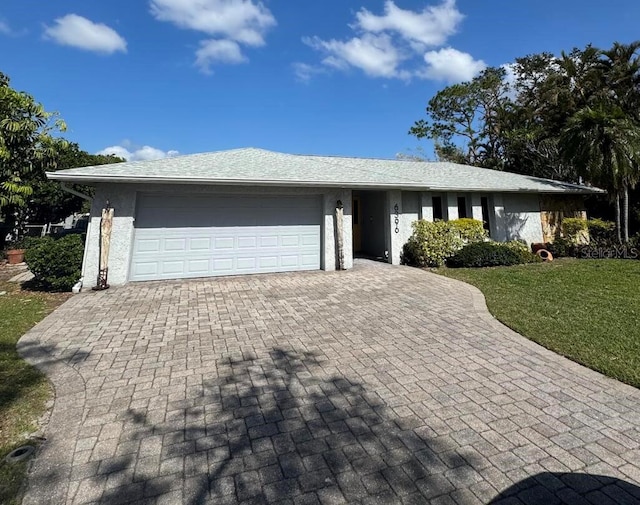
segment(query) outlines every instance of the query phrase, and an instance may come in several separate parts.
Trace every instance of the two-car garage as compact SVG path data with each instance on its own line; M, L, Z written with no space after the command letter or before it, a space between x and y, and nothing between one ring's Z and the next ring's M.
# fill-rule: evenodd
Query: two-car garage
M137 198L134 225L133 246L129 271L129 280L136 281L308 270L321 269L321 245L322 209L320 195L277 195L138 193Z

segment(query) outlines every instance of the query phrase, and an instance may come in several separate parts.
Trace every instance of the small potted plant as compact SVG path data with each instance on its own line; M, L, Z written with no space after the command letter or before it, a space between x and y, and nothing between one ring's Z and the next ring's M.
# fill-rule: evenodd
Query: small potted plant
M25 249L16 249L12 244L12 248L7 250L6 254L9 265L15 265L24 262L24 257Z
M8 263L11 265L16 265L24 262L24 257L25 251L28 246L29 238L25 238L9 244L6 252Z

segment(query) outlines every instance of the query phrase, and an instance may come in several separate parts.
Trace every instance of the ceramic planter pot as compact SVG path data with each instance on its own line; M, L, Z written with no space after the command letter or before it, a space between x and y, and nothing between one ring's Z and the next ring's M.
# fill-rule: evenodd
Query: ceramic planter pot
M8 263L12 265L18 264L24 262L24 256L25 250L23 249L11 249L13 250L8 250L6 254L7 254Z

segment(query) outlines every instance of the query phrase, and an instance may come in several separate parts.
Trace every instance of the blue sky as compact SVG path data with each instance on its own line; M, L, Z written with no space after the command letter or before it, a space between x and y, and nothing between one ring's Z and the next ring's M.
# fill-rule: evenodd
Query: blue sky
M446 84L470 78L485 66L499 66L526 54L548 51L556 53L589 43L606 48L614 41L629 42L639 37L640 1L618 0L605 4L592 0L521 0L517 1L439 0L354 1L228 0L112 0L93 3L85 0L3 0L0 6L0 70L9 75L15 88L30 92L50 110L59 111L70 127L65 136L90 152L108 150L137 159L250 146L289 152L390 158L421 146L430 156L431 145L406 135L414 120L421 118L428 99Z

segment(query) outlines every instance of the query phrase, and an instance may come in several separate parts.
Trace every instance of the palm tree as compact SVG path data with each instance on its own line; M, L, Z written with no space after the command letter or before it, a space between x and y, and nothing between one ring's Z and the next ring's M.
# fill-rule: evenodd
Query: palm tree
M616 202L616 224L619 241L622 241L621 230L620 200L623 195L628 194L628 189L638 182L638 166L640 166L640 126L624 112L620 106L608 101L599 103L593 107L587 106L576 113L569 121L561 136L561 143L563 155L568 162L572 163L587 180L606 189ZM624 237L628 241L628 231Z
M623 44L616 42L610 50L602 52L603 58L600 64L600 69L605 80L605 88L612 98L630 118L640 123L640 58L638 54L640 50L640 41L636 41L629 44ZM624 240L626 243L629 238L629 188L633 188L640 178L640 169L637 164L634 170L623 176L623 192Z

